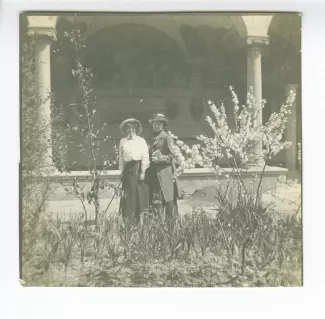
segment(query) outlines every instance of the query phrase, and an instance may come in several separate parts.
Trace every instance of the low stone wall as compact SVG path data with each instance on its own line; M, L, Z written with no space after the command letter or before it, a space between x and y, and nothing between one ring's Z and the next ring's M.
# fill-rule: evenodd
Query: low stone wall
M221 175L216 175L211 169L203 168L187 169L179 178L179 184L183 195L193 194L197 190L210 186L212 187L225 184L228 179L227 176L231 173L231 169L224 169ZM76 178L86 191L90 186L89 179L91 175L87 172L72 172L68 175L60 174L55 174L50 177L54 181L55 190L51 196L51 200L55 200L74 199L74 196L68 194L62 187L61 183L68 185L68 181ZM261 187L263 192L269 190L275 192L277 186L281 183L280 180L285 181L288 170L280 167L269 167L267 166L264 172L264 176ZM101 180L107 180L108 182L116 185L119 181L120 171L115 169L114 171L105 171L100 177ZM249 169L241 173L244 185L248 185L253 179L256 174L260 175L262 173L262 169L255 169ZM112 191L105 190L101 191L100 198L110 198L112 195Z

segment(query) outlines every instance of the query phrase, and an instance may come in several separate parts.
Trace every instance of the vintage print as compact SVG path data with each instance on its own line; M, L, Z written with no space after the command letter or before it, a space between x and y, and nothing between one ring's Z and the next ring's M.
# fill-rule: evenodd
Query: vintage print
M23 12L20 18L21 139L20 188L20 279L23 286L104 287L263 287L302 286L301 133L301 14L288 12L128 13Z

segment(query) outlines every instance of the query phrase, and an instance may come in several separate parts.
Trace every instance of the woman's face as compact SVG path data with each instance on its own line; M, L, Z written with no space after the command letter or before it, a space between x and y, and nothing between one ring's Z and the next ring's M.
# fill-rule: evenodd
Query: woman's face
M165 125L161 122L153 122L152 125L153 125L153 129L155 132L159 132L163 130L164 126Z
M128 136L132 136L136 135L137 129L137 124L135 123L128 123L126 126L126 132Z

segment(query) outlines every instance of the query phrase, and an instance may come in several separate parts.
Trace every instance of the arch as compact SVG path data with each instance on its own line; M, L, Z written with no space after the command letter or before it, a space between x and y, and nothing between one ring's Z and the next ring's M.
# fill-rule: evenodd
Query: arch
M236 15L234 16L230 16L230 18L232 22L237 30L238 33L240 37L246 37L247 35L247 28L242 16L240 15Z
M188 55L184 41L179 33L177 25L173 22L172 18L168 19L167 20L165 16L162 20L160 16L154 15L147 15L143 14L135 15L120 15L122 14L109 15L97 15L94 17L90 16L86 17L81 16L77 16L78 21L82 22L86 22L88 26L85 36L90 37L104 29L110 28L124 24L140 25L145 26L150 28L154 28L158 31L173 39L182 50L187 59Z
M186 86L188 75L188 60L183 51L175 40L154 27L150 27L140 24L129 24L123 23L101 29L87 38L86 49L82 57L86 66L93 70L99 80L110 84L119 86L125 83L125 85L138 86L142 87L147 85L162 86L168 85Z
M128 23L124 23L116 24L100 29L95 32L87 32L86 30L85 36L89 39L95 38L97 36L104 33L104 32L109 31L117 30L118 28L129 27L137 28L141 28L145 27L147 29L157 33L164 37L169 38L170 38L175 45L177 47L181 49L181 51L186 59L189 57L187 50L186 51L184 40L183 42L184 46L181 46L178 41L176 41L174 37L170 36L169 34L162 30L157 28L152 25L140 23Z
M187 26L196 27L203 25L213 28L220 27L226 27L230 29L233 25L238 33L239 37L243 38L247 36L247 28L242 15L238 14L206 14L208 15L203 14L196 14L195 16L187 14L109 14L100 14L86 16L82 15L76 15L77 21L88 26L84 36L91 37L101 30L112 27L124 24L130 24L146 26L150 28L154 28L158 31L163 33L173 39L182 50L186 58L190 61L190 54L188 51L186 43L181 33L182 26ZM65 16L59 16L56 23L58 24L60 20L68 18ZM202 16L204 16L204 20L202 20Z
M297 50L301 51L301 15L292 13L279 13L274 15L274 17L271 22L269 29L269 33L278 35L285 39L294 46Z
M300 82L301 78L301 54L299 49L298 51L294 44L285 37L271 31L269 32L271 40L267 51L264 52L263 57L263 68L265 72L263 72L264 80L272 78L274 83L277 83L282 86L289 83L293 83Z

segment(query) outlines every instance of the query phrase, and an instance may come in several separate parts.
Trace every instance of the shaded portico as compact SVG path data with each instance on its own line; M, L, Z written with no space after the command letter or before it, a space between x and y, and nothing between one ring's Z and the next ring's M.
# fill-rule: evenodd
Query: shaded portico
M297 35L292 36L295 27L290 34L281 35L283 20L281 14L232 15L218 14L153 15L151 16L118 14L120 15L84 16L76 16L88 39L87 49L84 58L85 63L91 67L98 76L96 87L98 118L98 126L103 121L108 122L107 134L111 136L111 147L120 137L118 126L122 119L131 115L138 117L144 124L144 135L149 137L149 128L147 120L153 111L163 111L170 119L170 129L182 139L189 143L194 141L193 136L207 129L204 116L210 113L208 107L204 102L211 99L217 101L222 99L228 94L227 89L228 85L235 85L236 90L242 97L246 95L247 87L253 86L256 99L259 103L263 95L270 103L267 113L278 109L286 91L299 88L300 79L297 75L300 59L284 67L281 80L281 66L277 66L270 53L275 47L274 41L281 39L295 49L287 58L288 61L296 51L300 50ZM62 31L68 26L69 22L65 17L51 16L47 17L28 17L29 32L34 35L37 45L38 72L41 86L40 93L44 98L50 88L58 93L58 100L64 105L72 102L75 97L75 87L70 73L72 61L68 51L55 54L51 50L59 43ZM279 157L271 165L284 164L291 170L296 170L297 122L298 111L292 120L287 131L287 137L294 145L284 158ZM68 161L83 165L76 150L70 149ZM40 110L46 117L50 116L50 103L46 102ZM206 174L203 168L195 174ZM138 48L138 52L133 52L130 48ZM228 111L231 115L231 104ZM266 74L264 70L272 70ZM259 120L263 122L263 114ZM283 174L283 170L279 170L279 174ZM272 72L278 68L278 73ZM107 174L115 175L113 171Z

